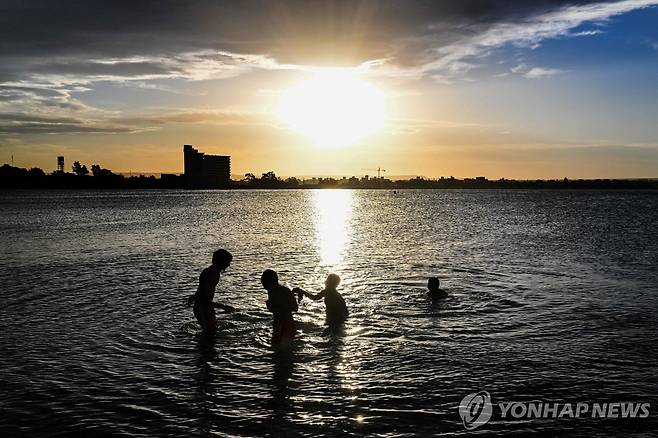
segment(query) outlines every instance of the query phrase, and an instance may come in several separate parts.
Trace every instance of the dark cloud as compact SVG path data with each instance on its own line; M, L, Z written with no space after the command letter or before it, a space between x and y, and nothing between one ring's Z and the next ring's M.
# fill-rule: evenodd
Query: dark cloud
M82 61L73 59L69 61L62 61L44 62L33 65L31 71L38 74L70 75L79 76L110 77L132 77L159 76L178 73L181 72L162 63L152 62L114 62Z
M157 114L126 118L115 119L116 122L129 125L154 126L164 125L168 123L208 123L228 125L247 124L262 124L266 122L254 114L235 113L216 111L188 111L182 112L166 112Z
M105 134L126 133L137 132L136 130L132 130L122 127L91 126L82 124L54 124L32 123L10 124L6 125L0 123L0 134L84 134L89 134L93 133L98 134Z
M24 98L25 95L21 93L15 93L10 92L6 93L0 94L0 102L7 102L18 101Z
M225 125L261 125L267 123L256 115L215 111L180 111L176 112L164 112L156 114L137 114L130 117L105 117L102 122L80 117L61 117L50 115L41 115L16 112L0 113L0 134L61 134L94 133L107 134L140 132L157 129L168 123L205 123Z
M55 117L39 116L35 116L19 113L0 113L0 122L6 122L11 121L19 123L28 122L33 123L56 124L76 123L80 123L80 120L70 117Z
M24 114L25 113L0 113L0 134L68 134L91 133L102 133L106 134L136 132L140 129L128 126L105 124L99 124L72 117L54 117Z
M208 49L268 55L280 62L297 63L356 63L375 58L391 57L408 64L423 58L425 50L450 43L464 35L501 22L517 22L535 14L566 5L593 3L585 0L546 0L526 1L514 0L406 1L402 0L372 1L244 0L233 2L211 1L146 0L68 1L46 0L38 1L6 0L0 3L0 54L17 62L22 58L44 57L49 60L63 57L85 59L124 58L134 56L171 56L178 53ZM113 69L158 70L158 66L143 62L143 65L117 65ZM81 70L113 70L107 66L79 64ZM47 64L56 69L66 70L61 63Z
M27 95L38 97L45 97L49 98L62 96L64 93L59 90L55 90L46 88L30 87L14 85L12 86L0 85L0 95L4 94L8 94Z

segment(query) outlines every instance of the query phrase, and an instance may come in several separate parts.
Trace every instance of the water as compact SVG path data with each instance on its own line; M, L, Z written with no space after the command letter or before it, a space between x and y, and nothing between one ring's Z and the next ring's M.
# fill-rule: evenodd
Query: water
M464 396L474 391L489 390L494 400L538 400L564 402L650 401L653 411L648 419L556 419L509 422L495 417L476 432L501 434L598 435L650 432L656 428L655 413L658 390L655 343L658 338L658 197L655 192L449 191L306 191L112 192L5 192L1 194L0 328L2 381L0 427L1 436L58 436L108 434L132 436L467 435L456 408ZM324 328L323 305L304 301L297 318L301 332L291 353L275 352L269 346L271 327L258 277L265 268L277 269L283 283L317 292L329 272L338 272L351 315L343 333L331 334ZM233 251L234 262L219 284L216 300L234 305L240 312L222 317L215 342L205 342L184 299L195 290L199 272L209 264L212 251L221 246ZM425 299L423 286L430 275L438 275L451 297L434 306Z

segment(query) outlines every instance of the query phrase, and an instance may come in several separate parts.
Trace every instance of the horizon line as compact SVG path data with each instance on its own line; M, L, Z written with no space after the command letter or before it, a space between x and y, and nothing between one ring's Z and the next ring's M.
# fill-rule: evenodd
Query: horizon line
M433 177L422 174L412 174L387 175L380 178L393 181L395 177L398 180L408 180L419 177L428 180L435 180L455 178L459 180L472 179L483 177L490 181L508 180L525 181L532 181L543 180L543 181L568 179L569 180L658 180L658 175L652 176L613 177L609 176L584 177L568 176L564 175L560 176L528 177L521 178L515 177L491 177L481 174L472 176L454 175L441 175ZM343 175L332 174L300 175L280 175L272 170L269 170L276 174L278 178L284 179L289 178L294 178L307 180L321 178L348 179L353 177L360 178L367 176L371 179L378 179L374 175L362 173L363 174ZM116 174L124 176L153 176L166 174L170 175L183 176L184 172L150 171L116 171L106 168ZM231 181L239 182L242 179L232 179L236 176L243 176L246 174L238 173L231 173ZM18 168L22 166L5 162L2 166L6 165ZM246 172L256 175L267 172ZM37 168L39 167L22 167L26 169ZM57 169L53 169L48 171L54 173Z

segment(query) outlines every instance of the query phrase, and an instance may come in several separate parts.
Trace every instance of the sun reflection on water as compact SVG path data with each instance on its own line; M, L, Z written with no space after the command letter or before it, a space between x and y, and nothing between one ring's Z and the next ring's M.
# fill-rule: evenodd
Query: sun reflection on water
M350 220L352 211L353 197L353 193L351 190L339 189L333 190L317 190L314 194L314 203L316 211L316 229L317 243L319 248L321 265L337 265L342 263L345 248L351 237L351 231Z

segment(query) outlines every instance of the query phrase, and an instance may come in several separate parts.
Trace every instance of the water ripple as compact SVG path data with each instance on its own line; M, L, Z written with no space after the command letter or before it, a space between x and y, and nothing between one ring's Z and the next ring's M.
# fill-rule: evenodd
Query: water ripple
M3 288L0 312L2 351L0 366L6 389L0 396L2 436L126 435L131 436L293 436L298 435L359 436L466 435L456 409L464 394L487 389L497 400L610 401L653 401L658 393L654 347L657 325L658 200L652 192L403 191L394 196L386 191L102 192L2 192L0 278ZM277 269L284 284L318 292L328 272L338 272L351 315L342 331L325 328L323 304L304 300L297 315L299 335L288 353L270 348L271 322L258 277L264 268ZM227 247L236 257L219 286L217 300L233 304L239 312L220 316L219 331L213 339L202 336L184 299L195 290L198 276L217 247ZM544 420L512 423L495 419L480 430L485 434L566 435L577 425L581 435L646 434L655 429L655 421L609 422ZM428 277L437 275L450 296L437 304L426 300L424 289Z

